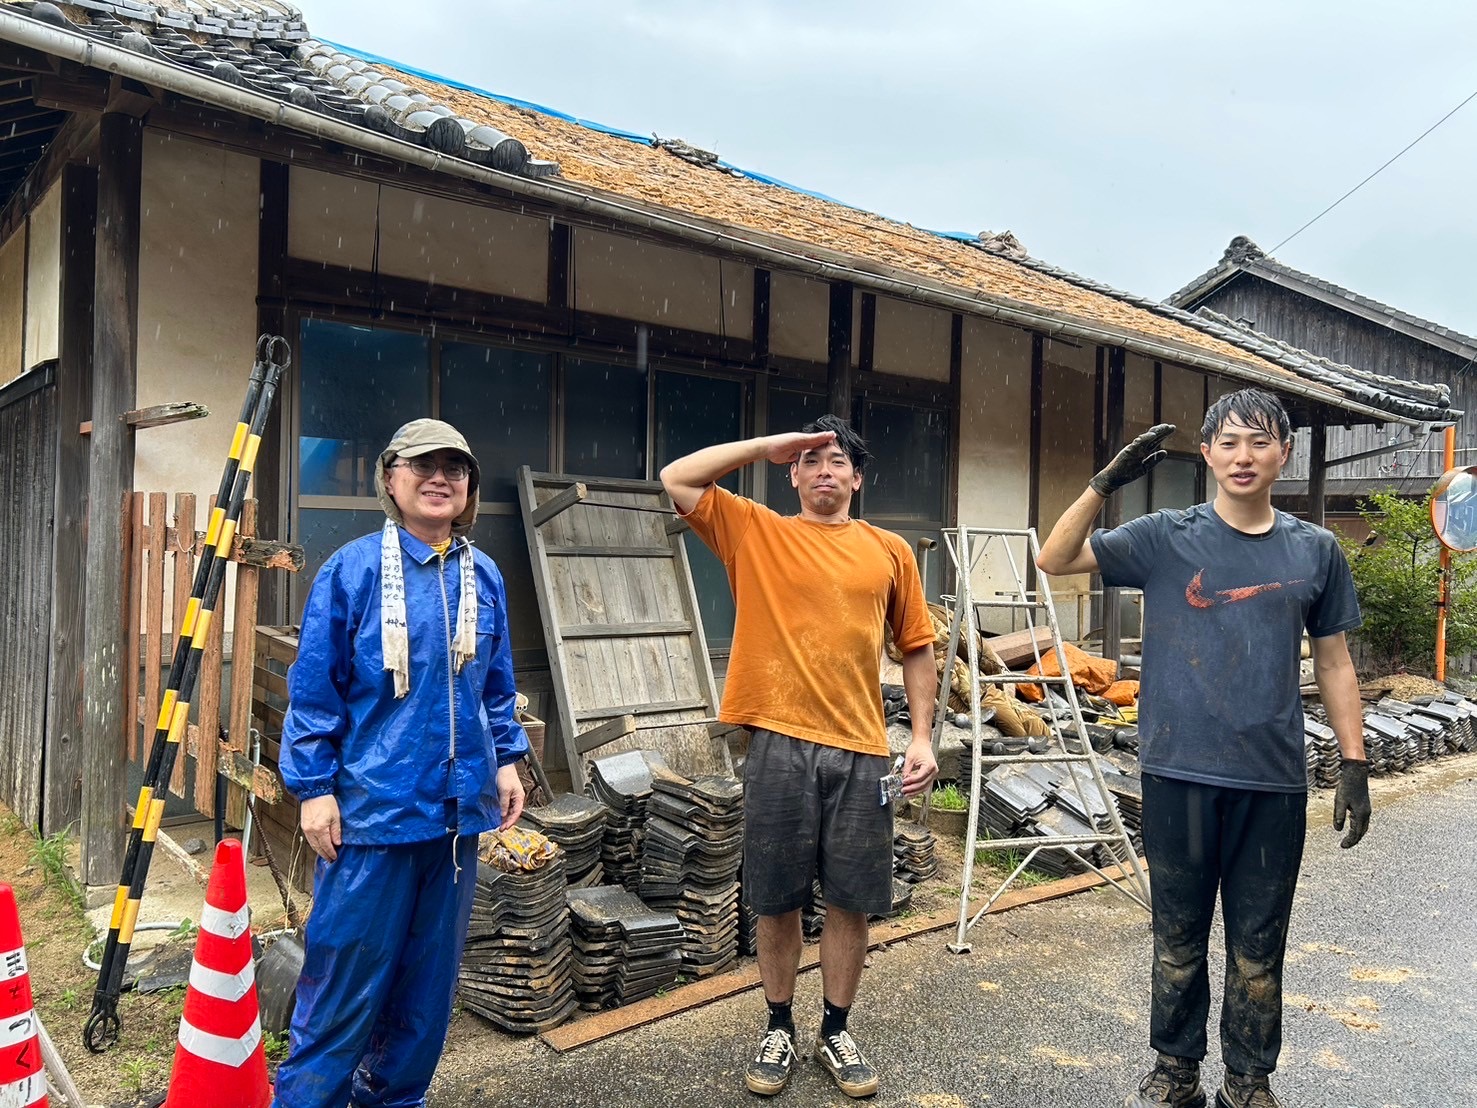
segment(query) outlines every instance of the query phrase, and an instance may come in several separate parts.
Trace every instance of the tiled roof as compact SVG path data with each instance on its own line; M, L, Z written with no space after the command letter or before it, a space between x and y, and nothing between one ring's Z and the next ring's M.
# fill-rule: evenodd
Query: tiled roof
M1450 409L1450 390L1446 385L1400 380L1335 362L1268 336L1251 327L1203 307L1193 314L1171 304L1117 290L1097 281L1061 269L1029 256L1016 238L1009 234L984 236L972 243L982 249L1012 257L1017 263L1126 302L1238 346L1301 377L1328 386L1361 403L1424 421L1447 421L1461 414Z
M31 0L0 0L0 12L9 8L147 56L188 68L355 126L412 142L442 154L530 177L560 174L565 192L625 205L741 239L781 244L784 254L820 265L841 263L863 281L873 273L883 288L916 279L919 296L931 286L982 309L1072 323L1109 341L1141 342L1147 347L1206 359L1222 373L1278 382L1332 404L1361 394L1357 388L1342 388L1321 368L1235 328L1207 321L1030 259L1012 238L939 235L741 170L684 142L617 131L312 39L297 9L276 0L159 0L88 0L63 6Z
M555 164L531 158L523 144L489 127L457 115L449 106L359 62L312 43L297 8L271 0L238 0L205 4L199 0L76 0L64 5L28 0L0 3L47 23L98 38L140 55L166 61L324 115L501 171L539 178L557 173Z
M1248 236L1238 236L1232 239L1218 264L1170 296L1167 303L1183 306L1192 304L1239 273L1246 272L1293 283L1301 290L1326 303L1388 325L1404 325L1397 328L1417 339L1471 357L1477 357L1477 339L1290 267L1263 252Z

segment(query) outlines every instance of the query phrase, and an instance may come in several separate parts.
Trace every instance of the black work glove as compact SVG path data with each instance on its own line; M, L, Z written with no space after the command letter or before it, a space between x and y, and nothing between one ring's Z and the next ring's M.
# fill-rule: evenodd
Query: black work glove
M1342 762L1339 783L1336 790L1333 809L1333 826L1336 831L1344 830L1345 816L1349 817L1349 829L1341 843L1342 848L1350 848L1357 844L1366 833L1371 815L1371 804L1368 786L1368 761L1345 758Z
M1168 455L1160 446L1177 428L1171 424L1158 424L1137 437L1120 451L1111 462L1092 478L1089 484L1093 491L1106 498L1120 488L1143 476Z

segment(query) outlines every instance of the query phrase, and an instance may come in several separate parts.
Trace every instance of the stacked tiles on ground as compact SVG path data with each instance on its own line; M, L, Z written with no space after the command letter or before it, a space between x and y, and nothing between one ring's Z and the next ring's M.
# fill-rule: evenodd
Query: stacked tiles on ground
M898 821L894 839L894 872L899 881L909 884L917 884L937 874L936 839L934 834L925 827L910 821Z
M651 766L652 788L642 849L640 896L651 906L676 912L687 935L683 947L683 972L696 977L710 976L729 967L738 956L738 874L742 860L743 828L743 784L732 776L716 775L688 778L659 763Z
M590 1011L616 1007L652 996L675 982L682 968L683 926L674 913L653 909L623 887L609 886L566 890L573 943L573 983L579 1006Z
M1082 797L1073 785L1071 775L1063 764L1042 763L999 764L984 779L978 812L978 825L983 847L989 848L989 839L1040 838L1047 848L1053 838L1075 838L1112 832L1112 822L1089 770L1082 770ZM1063 876L1117 863L1124 851L1111 849L1107 844L1064 845L1038 851L1031 867L1052 876Z
M1425 762L1448 755L1477 750L1477 704L1457 694L1448 691L1440 696L1424 696L1405 701L1387 696L1364 708L1362 722L1365 756L1372 775L1380 776L1408 772ZM1322 708L1312 708L1304 717L1309 787L1327 788L1338 785L1341 757L1336 737Z
M508 1031L533 1034L554 1027L569 1017L576 1005L564 859L559 847L549 842L547 851L539 851L520 868L502 869L507 860L478 861L471 921L458 976L458 991L463 1005Z
M639 890L642 842L648 805L652 790L649 760L661 760L655 752L637 750L598 758L588 763L586 791L590 797L602 803L608 809L601 845L601 864L608 883L621 885L633 893Z
M1143 851L1142 832L1142 816L1143 794L1136 754L1131 756L1123 752L1111 752L1098 761L1107 788L1117 805L1122 823L1131 840L1135 853L1141 855Z
M549 804L525 809L520 822L558 844L563 851L567 881L570 886L585 887L601 884L603 875L601 852L607 823L607 807L593 798L560 792Z

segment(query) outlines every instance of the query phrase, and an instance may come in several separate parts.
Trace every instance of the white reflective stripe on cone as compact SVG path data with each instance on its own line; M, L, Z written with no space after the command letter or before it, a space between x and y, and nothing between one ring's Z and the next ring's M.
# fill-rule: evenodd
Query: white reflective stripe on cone
M0 1086L0 1108L25 1108L42 1102L49 1092L44 1071L39 1071L24 1078Z
M181 1018L178 1043L189 1053L201 1059L218 1063L233 1068L238 1068L250 1059L263 1037L259 1019L253 1021L252 1027L238 1039L204 1032Z
M235 975L203 967L198 961L192 962L189 979L190 986L199 992L216 999L229 1002L240 1000L250 989L254 983L254 967L249 959L244 968Z
M28 965L25 951L23 947L15 950L0 953L0 981L6 981L28 974Z
M0 1049L5 1049L38 1037L37 1024L33 1009L24 1013L19 1013L0 1022ZM3 1108L4 1102L0 1100L0 1108Z
M203 906L199 929L208 932L218 937L229 939L236 939L246 932L249 925L249 907L245 905L233 912L224 911L207 903Z

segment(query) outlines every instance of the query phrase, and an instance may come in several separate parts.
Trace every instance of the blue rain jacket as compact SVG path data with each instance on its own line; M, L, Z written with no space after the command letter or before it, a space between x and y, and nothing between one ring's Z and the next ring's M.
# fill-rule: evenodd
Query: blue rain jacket
M527 736L514 717L515 695L503 578L492 559L473 549L478 600L476 656L453 675L451 646L460 593L460 539L444 559L402 526L400 533L410 654L410 687L406 697L395 699L392 673L384 668L380 639L380 533L352 541L332 555L316 576L303 616L298 657L289 672L289 700L279 765L285 786L301 800L334 793L339 803L344 844L377 845L418 842L443 836L452 825L459 834L476 834L501 823L495 772L528 753Z

